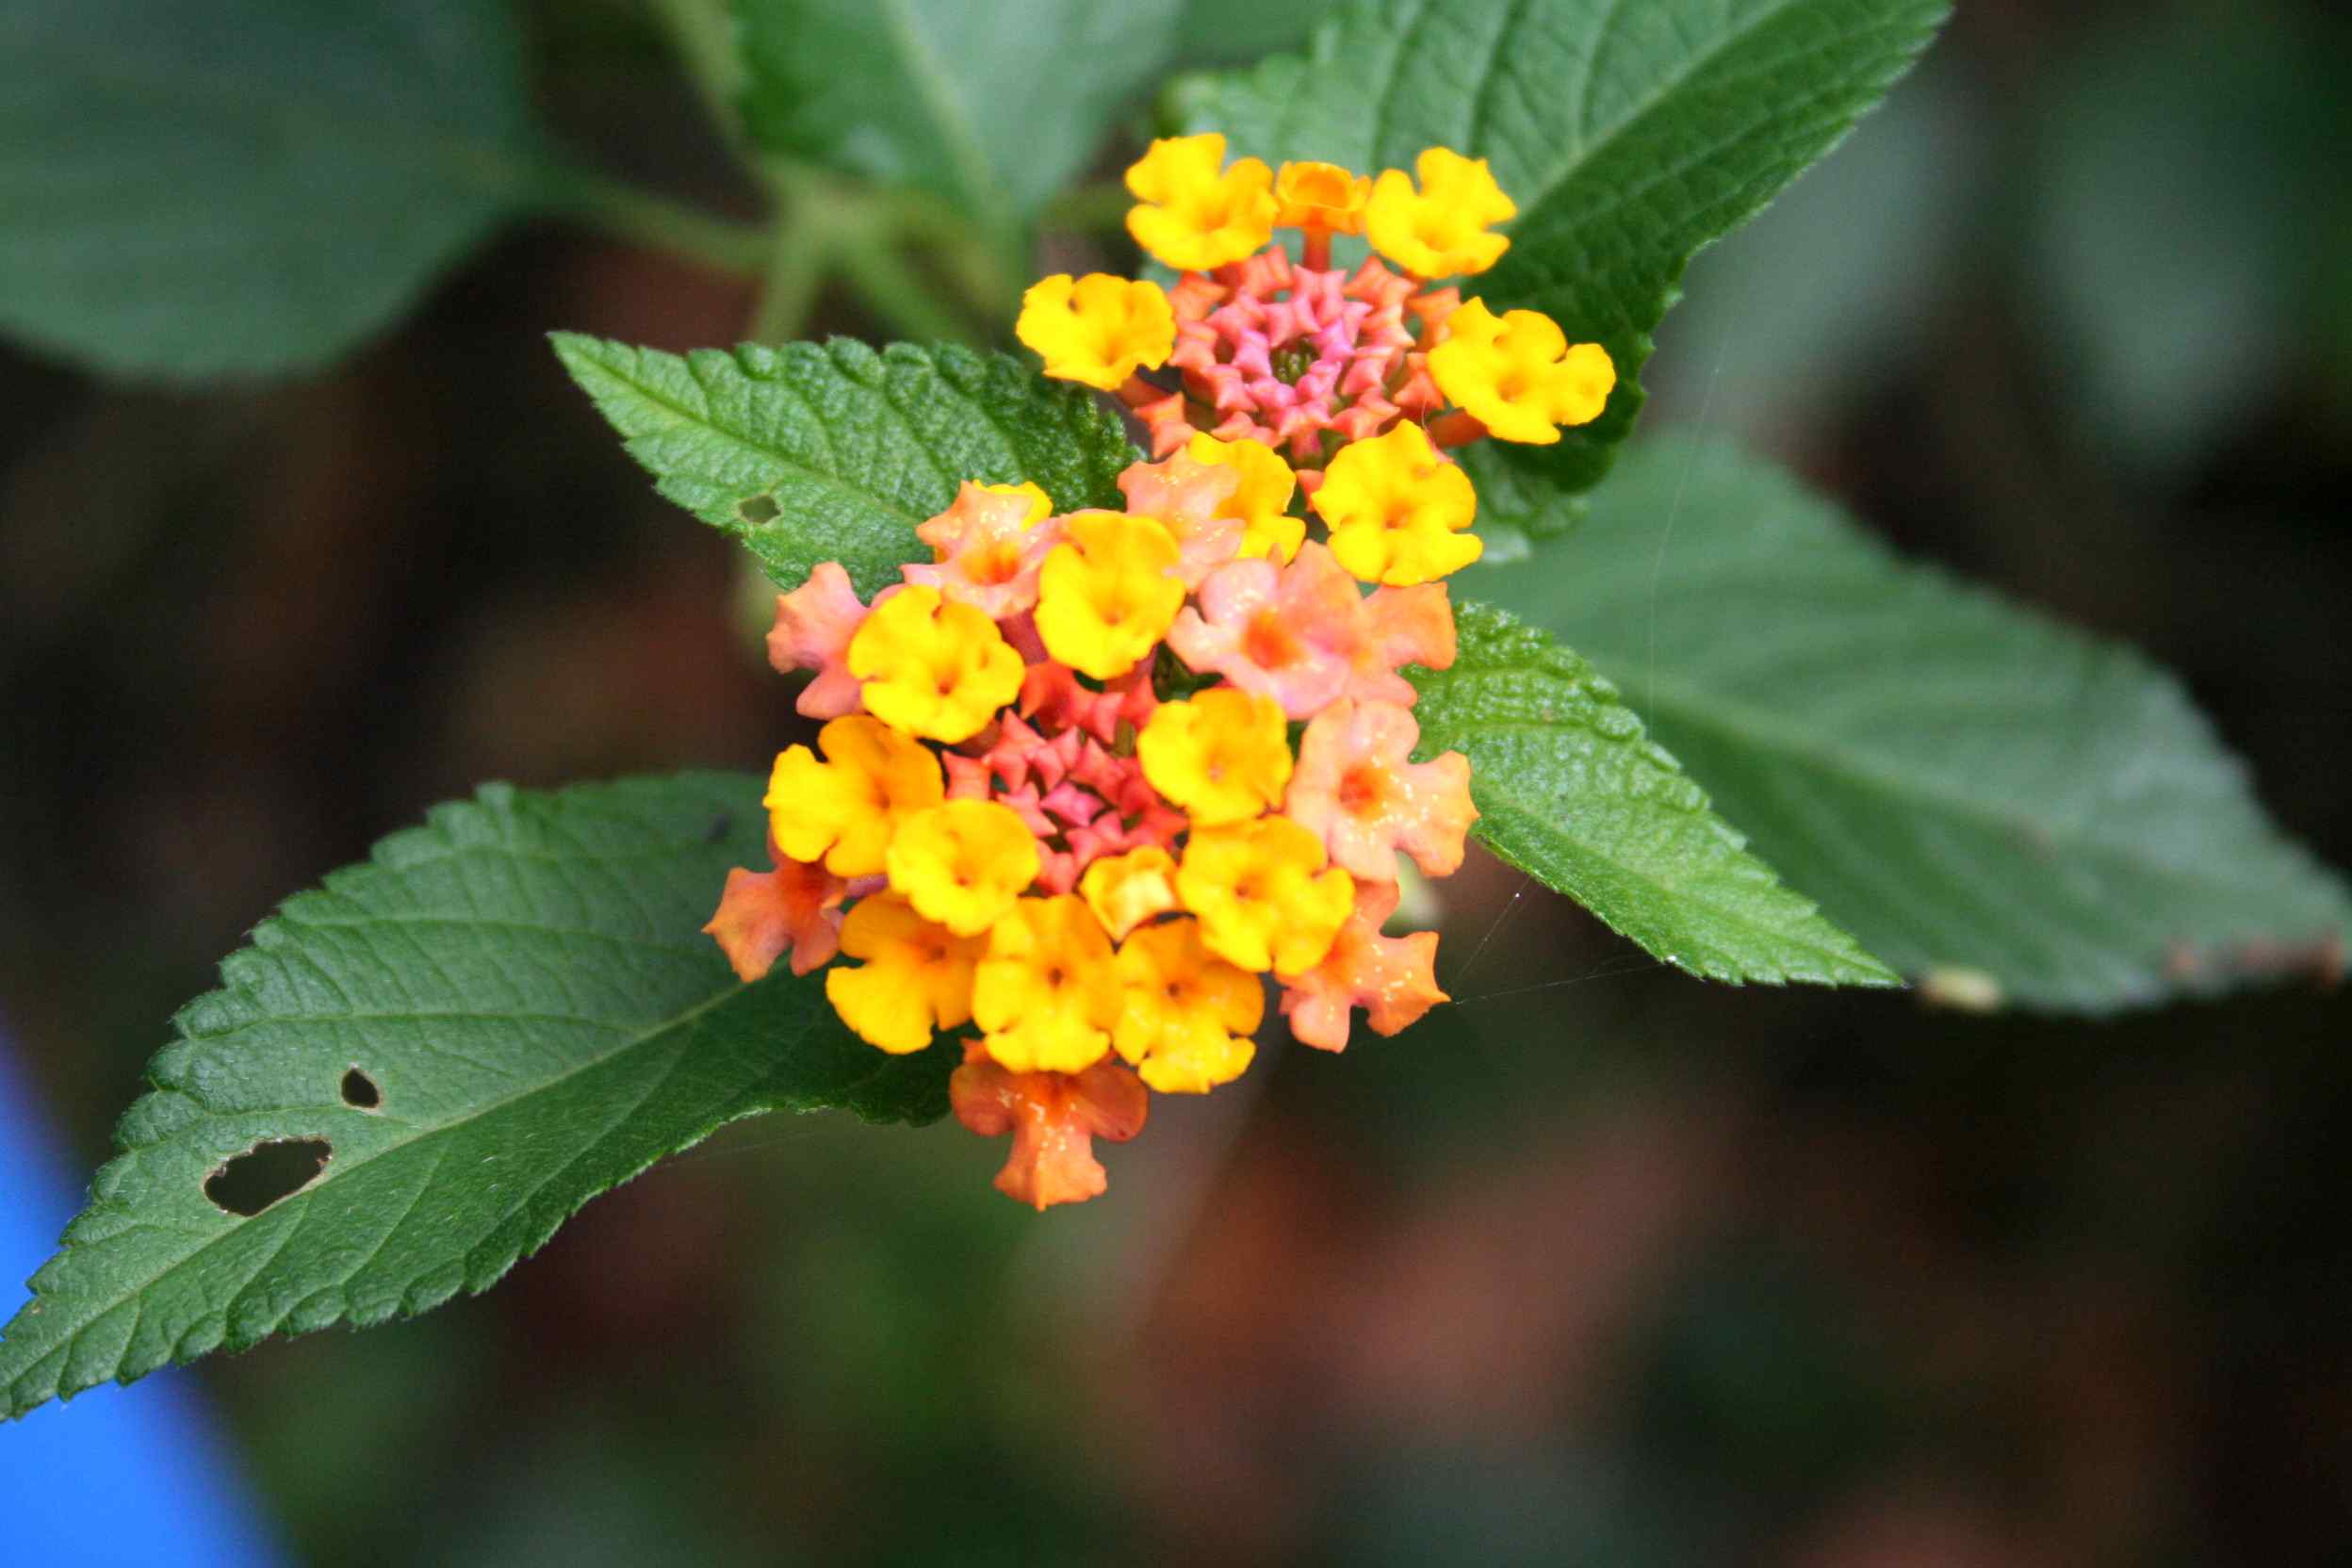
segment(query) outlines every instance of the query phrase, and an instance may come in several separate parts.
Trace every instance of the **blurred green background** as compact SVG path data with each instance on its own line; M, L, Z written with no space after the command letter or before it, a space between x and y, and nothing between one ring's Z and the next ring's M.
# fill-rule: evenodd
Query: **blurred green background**
M2305 990L2100 1024L1938 1014L1908 996L1733 992L1664 972L1566 903L1479 860L1444 890L1442 976L1461 1004L1336 1059L1271 1043L1252 1077L1200 1102L1158 1102L1148 1135L1111 1153L1108 1200L1038 1218L988 1190L1001 1143L821 1118L748 1122L593 1205L497 1291L404 1325L275 1345L201 1374L289 1549L317 1563L1098 1562L1787 1564L1793 1568L2338 1562L2352 1555L2352 1071L2342 1002ZM275 901L482 778L537 784L694 764L758 768L800 728L753 635L737 549L657 498L543 346L559 326L676 349L734 340L754 308L750 286L547 224L511 232L438 286L421 313L336 369L299 383L174 392L104 384L13 349L0 357L0 1005L57 1124L90 1168L169 1017ZM2182 674L2295 836L2352 864L2345 605L2352 591L2352 212L2346 33L2322 3L2208 8L1968 0L1924 69L1756 224L1700 258L1660 335L1651 421L1736 433L1790 461L1905 547L2152 652ZM542 106L575 147L722 210L751 208L647 16L626 3L542 4L530 13ZM1246 45L1198 40L1204 60L1271 45L1296 18L1262 6ZM1096 236L1058 233L1049 265L1129 264ZM825 297L819 330L881 336L848 297ZM0 1433L0 1463L14 1457L69 1409Z

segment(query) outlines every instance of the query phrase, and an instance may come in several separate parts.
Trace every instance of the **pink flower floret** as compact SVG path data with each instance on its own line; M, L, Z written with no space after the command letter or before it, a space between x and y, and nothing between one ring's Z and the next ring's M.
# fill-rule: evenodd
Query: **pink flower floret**
M858 600L844 567L831 561L817 565L799 588L777 596L776 624L766 637L770 662L781 674L802 669L817 672L796 699L797 711L808 718L831 719L859 710L862 683L845 668L847 645L870 610Z
M1331 860L1361 880L1395 881L1397 852L1407 853L1429 876L1448 876L1463 859L1466 831L1478 814L1469 795L1470 763L1462 754L1450 751L1424 764L1409 760L1420 732L1412 712L1392 703L1343 699L1309 722L1300 741L1298 758L1284 807L1287 815L1323 839Z

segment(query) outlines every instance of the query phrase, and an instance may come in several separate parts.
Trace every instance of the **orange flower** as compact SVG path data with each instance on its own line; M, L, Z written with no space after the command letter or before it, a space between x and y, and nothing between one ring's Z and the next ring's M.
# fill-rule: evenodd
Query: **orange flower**
M827 962L838 952L845 882L815 863L797 861L782 855L771 837L767 847L775 869L766 873L730 868L720 905L703 932L717 940L739 978L748 983L763 978L778 957L790 951L792 973L805 974Z
M1311 720L1301 737L1297 768L1284 803L1285 815L1323 840L1332 861L1359 879L1395 881L1396 852L1408 853L1427 875L1449 876L1462 862L1467 829L1478 815L1469 792L1470 762L1460 752L1447 752L1424 764L1409 760L1420 732L1412 712L1392 703L1343 699Z
M1000 1191L1040 1211L1056 1203L1086 1200L1105 1191L1107 1176L1091 1151L1094 1137L1123 1143L1142 1130L1149 1108L1145 1087L1131 1070L1106 1059L1078 1073L1014 1072L1000 1065L979 1041L967 1043L965 1063L950 1076L951 1104L960 1123L981 1136L1013 1135L1012 1151L994 1184Z
M1336 1052L1345 1049L1349 1036L1351 1007L1364 1007L1370 1027L1379 1035L1395 1036L1448 997L1434 982L1433 965L1439 937L1426 930L1396 939L1380 935L1381 926L1394 912L1400 895L1394 881L1358 884L1353 910L1320 964L1305 973L1285 979L1279 1005L1296 1038L1312 1047Z

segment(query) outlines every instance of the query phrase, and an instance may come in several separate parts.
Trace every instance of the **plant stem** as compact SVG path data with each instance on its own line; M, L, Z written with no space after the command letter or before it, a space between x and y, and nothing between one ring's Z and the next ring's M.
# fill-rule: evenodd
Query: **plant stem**
M940 301L933 287L899 253L887 235L861 232L843 237L841 251L842 275L872 312L892 329L917 341L975 342L975 335L962 318Z
M760 227L723 218L643 188L564 163L543 168L537 183L541 199L547 207L628 242L695 259L718 270L743 275L758 274L768 258L769 237Z
M1120 229L1135 200L1121 184L1112 182L1101 182L1066 190L1049 201L1038 220L1044 228L1091 233Z
M710 119L725 139L741 155L746 139L737 102L743 83L743 67L735 38L735 24L725 0L654 0L654 7L665 25L679 58Z
M788 213L776 229L760 292L746 333L753 341L774 345L802 337L825 282L832 253L821 237L798 229Z

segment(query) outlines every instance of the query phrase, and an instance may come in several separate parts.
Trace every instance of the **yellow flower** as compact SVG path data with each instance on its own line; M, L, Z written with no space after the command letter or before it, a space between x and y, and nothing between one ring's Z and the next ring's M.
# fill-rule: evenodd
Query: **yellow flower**
M1052 502L1047 493L1033 481L1005 484L981 484L977 487L985 493L1025 500L1028 509L1021 523L1021 528L1027 529L1045 519L1051 514ZM934 548L935 559L944 561L949 551Z
M1274 188L1277 204L1276 227L1318 228L1333 233L1355 234L1363 231L1364 209L1371 188L1371 179L1328 162L1285 162L1277 173Z
M1185 918L1146 927L1131 936L1118 951L1117 967L1123 992L1122 1011L1113 1037L1116 1048L1153 1090L1165 1093L1200 1093L1242 1075L1255 1054L1251 1036L1263 1019L1264 992L1258 977L1217 956L1202 941L1199 921Z
M851 715L830 720L819 733L818 743L827 760L821 763L806 745L793 745L777 757L765 802L776 844L787 858L807 862L822 858L827 870L844 878L883 872L886 848L897 825L907 816L939 803L945 794L941 768L936 754L870 715Z
M957 743L978 733L1020 693L1024 663L983 610L958 601L944 601L937 588L908 584L880 603L863 621L847 647L849 672L865 682L861 696L870 712L899 730L945 743Z
M1171 304L1164 291L1152 282L1094 272L1075 281L1067 273L1046 277L1026 290L1016 329L1020 341L1042 356L1047 376L1083 383L1105 391L1117 391L1140 367L1156 368L1166 362L1174 346L1175 327Z
M1147 780L1167 800L1186 809L1197 825L1210 825L1246 820L1280 804L1293 764L1282 707L1270 698L1229 687L1217 687L1158 707L1138 735L1136 750Z
M1271 557L1286 564L1295 558L1305 537L1305 519L1287 514L1296 482L1295 472L1283 458L1263 443L1246 438L1231 441L1204 433L1192 436L1185 452L1193 461L1232 466L1240 473L1240 483L1219 507L1217 515L1240 518L1246 528L1237 554L1243 559Z
M1174 886L1175 861L1164 849L1148 845L1120 855L1101 857L1088 865L1079 882L1079 892L1114 939L1123 939L1135 926L1177 906Z
M1293 975L1313 968L1324 957L1353 906L1353 880L1340 868L1326 869L1324 845L1312 832L1284 817L1270 816L1231 825L1200 828L1191 833L1178 874L1178 890L1185 908L1200 918L1202 940L1219 956L1248 971Z
M1441 578L1478 559L1483 547L1480 538L1467 531L1476 516L1476 495L1469 478L1459 466L1441 460L1420 425L1401 421L1385 435L1349 443L1331 462L1313 505L1331 527L1330 548L1342 566L1361 580L1396 587L1412 586Z
M998 1063L1012 1071L1080 1072L1105 1055L1123 1004L1110 939L1084 901L1073 894L1021 899L995 925L974 976L972 1015L985 1032L986 1048Z
M1402 171L1389 170L1378 176L1365 210L1365 231L1376 251L1407 271L1426 279L1481 272L1493 266L1509 247L1508 237L1486 232L1489 225L1510 220L1518 210L1494 181L1485 159L1467 159L1445 148L1432 146L1416 158L1419 190Z
M863 1038L885 1052L904 1054L928 1046L935 1029L954 1028L971 1019L974 969L987 944L981 939L958 936L922 918L905 899L888 893L869 896L852 906L841 933L841 953L866 961L856 969L836 966L825 972L825 994L843 1022Z
M1559 426L1588 423L1602 412L1616 381L1613 364L1606 350L1593 342L1569 346L1561 328L1544 313L1512 309L1498 318L1477 298L1465 302L1447 318L1446 338L1429 354L1429 367L1445 397L1478 419L1494 437L1520 443L1549 444L1559 441Z
M955 799L906 818L890 842L885 860L892 891L906 897L919 914L968 938L987 932L1037 876L1041 862L1035 836L1017 813L1000 803L974 799Z
M1226 140L1221 134L1207 134L1154 140L1144 156L1126 172L1126 186L1142 204L1131 209L1126 223L1134 239L1159 261L1178 270L1204 271L1249 256L1270 239L1276 210L1271 171L1261 159L1244 158L1222 170Z
M1101 681L1119 678L1152 650L1172 622L1186 592L1176 572L1180 553L1172 533L1156 518L1089 510L1065 518L1066 542L1049 553L1042 573L1035 624L1052 657Z

